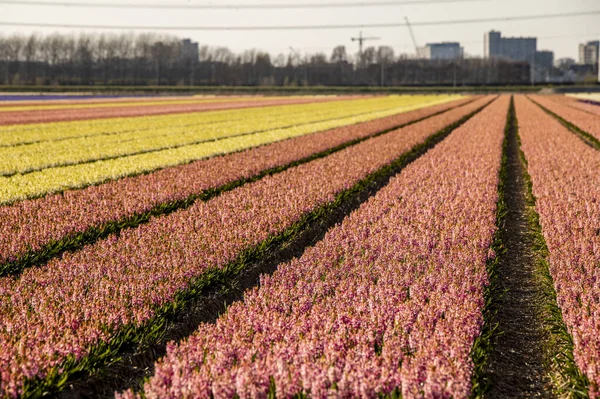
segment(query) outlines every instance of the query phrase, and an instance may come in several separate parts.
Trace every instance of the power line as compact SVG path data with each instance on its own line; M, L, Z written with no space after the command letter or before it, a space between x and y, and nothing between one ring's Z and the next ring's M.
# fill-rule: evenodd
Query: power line
M309 30L348 29L385 28L405 27L407 23L400 23L396 22L390 23L358 24L332 25L312 25L248 26L141 26L107 25L64 24L56 23L41 23L13 22L1 21L0 26L7 26L51 28L94 29L144 30L181 31L242 31ZM494 22L504 22L547 19L586 16L596 15L600 14L600 10L552 14L483 18L469 19L413 22L410 26L424 26L464 24Z
M86 8L119 8L152 9L212 9L216 10L231 9L289 9L312 8L341 8L364 7L386 7L412 5L443 4L448 4L464 2L473 2L492 1L490 0L415 0L393 1L377 1L326 3L300 3L278 4L247 4L241 3L237 4L175 4L137 3L116 3L112 2L104 3L86 3L63 1L52 1L48 2L31 0L0 0L0 4L4 4L24 6L50 6Z

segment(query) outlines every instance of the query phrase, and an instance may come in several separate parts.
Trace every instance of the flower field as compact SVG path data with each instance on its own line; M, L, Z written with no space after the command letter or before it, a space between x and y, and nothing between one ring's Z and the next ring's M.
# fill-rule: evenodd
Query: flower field
M154 126L148 129L112 124L114 130L104 129L97 133L91 128L84 137L72 137L65 140L61 134L62 130L54 131L55 135L45 140L32 143L17 143L24 145L0 147L0 175L5 176L28 173L57 167L75 165L139 154L210 142L215 142L233 137L268 132L272 135L281 135L288 138L290 134L307 134L317 129L321 130L359 122L395 113L410 106L399 101L388 103L382 100L357 100L350 103L336 102L327 107L303 106L293 110L287 109L280 114L275 110L268 109L247 114L243 119L231 118L231 114L220 115L213 119L214 114L210 113L194 120L184 120L181 127L171 124L161 129ZM70 126L80 132L80 126Z
M13 233L1 235L2 256L0 264L4 264L24 256L28 250L39 251L50 243L93 229L106 228L108 223L121 221L173 202L186 200L242 179L249 179L264 171L290 164L356 140L360 140L383 131L395 128L470 101L467 99L398 114L362 123L310 134L244 151L157 171L154 173L116 180L105 184L90 186L84 189L67 191L63 194L48 195L42 198L17 202L0 208L5 230ZM468 106L465 111L458 109L449 115L473 111L484 102L478 101Z
M600 124L599 120L600 114L592 114L587 111L578 104L573 105L573 102L563 102L544 98L543 96L532 96L531 98L550 111L566 121L578 127L588 134L592 136L592 139L600 143ZM583 104L584 108L589 105Z
M179 122L184 127L179 131L174 123L171 129L154 129L152 120L138 127L135 120L128 119L121 125L118 120L113 120L109 129L103 124L91 130L80 127L78 122L58 126L50 132L39 126L32 127L37 131L41 129L49 133L35 142L24 145L13 145L0 148L6 157L5 167L0 169L0 203L6 203L67 189L83 187L122 177L148 172L162 168L261 145L274 141L374 119L431 104L418 97L393 97L380 99L356 100L359 105L331 102L325 106L311 105L296 107L285 107L281 114L269 107L244 119L223 120L221 114L216 117L219 122L214 122L210 113L191 114ZM84 132L86 137L72 138L79 133L67 133L68 139L59 139L62 131ZM12 126L5 131L0 131L0 136L8 132L14 135L19 134L21 128ZM452 97L431 98L431 102L450 101ZM315 107L323 111L315 113Z
M590 396L597 397L600 393L600 341L597 336L600 329L600 288L598 284L598 267L600 263L600 233L598 219L600 212L600 174L600 155L598 151L588 146L525 98L518 98L516 105L524 155L527 159L533 190L545 240L548 246L550 271L555 283L558 302L565 322L573 337L575 362L590 380Z
M600 95L597 93L581 93L577 94L572 94L568 96L584 102L588 102L594 104L600 104Z
M564 96L547 96L551 99L557 102L569 105L570 107L579 109L596 115L600 115L600 109L598 105L599 103L593 100L593 98L597 98L599 94L588 94L590 95ZM584 97L589 96L589 99Z
M502 244L506 212L508 136L519 134L525 172L536 201L530 211L539 217L549 273L575 365L562 374L579 373L585 381L582 396L600 396L599 295L596 280L600 251L598 216L600 152L588 144L600 117L572 104L578 100L536 95L404 95L400 96L80 98L0 102L0 396L10 398L52 396L142 398L401 398L461 398L485 396L487 360L499 335L490 303L497 303L496 268L513 251Z
M0 103L0 112L25 111L37 111L61 109L63 110L70 109L110 108L119 107L119 108L145 105L143 106L166 105L195 104L214 103L235 103L239 101L250 103L254 101L259 103L266 100L293 99L293 97L273 97L269 98L263 97L252 97L248 98L242 97L234 98L236 97L219 98L215 97L209 98L191 98L185 97L181 99L174 97L165 98L128 99L105 101L89 101L85 102L69 100L65 101L47 102L42 104L38 102L29 103L25 102L21 103L16 101Z
M221 101L196 99L191 101L176 101L176 105L168 102L154 100L145 102L136 101L134 106L112 106L113 102L100 104L92 107L86 104L75 104L71 101L69 106L49 106L36 104L33 108L27 107L27 110L18 110L24 106L13 105L9 107L4 106L0 125L39 123L82 120L105 118L144 116L208 111L225 110L233 108L248 108L260 106L273 106L285 104L298 104L318 102L329 102L337 98L322 98L267 98L263 100L239 99L230 99ZM122 101L117 103L121 105Z
M427 397L468 396L470 363L469 350L481 324L482 291L487 281L485 264L495 229L495 211L504 126L508 104L507 97L497 101L456 131L444 142L408 167L384 189L300 258L280 267L274 275L263 279L260 288L247 294L243 304L236 304L214 325L202 325L196 334L177 348L172 348L157 368L156 375L145 387L149 397L182 397L194 392L200 396L239 397L262 397L267 395L272 377L279 394L286 397L299 393L310 393L312 397L388 394L399 387L403 396L416 396L422 389ZM465 179L475 190L466 191L461 188ZM345 309L333 315L326 309ZM496 127L488 130L488 121Z

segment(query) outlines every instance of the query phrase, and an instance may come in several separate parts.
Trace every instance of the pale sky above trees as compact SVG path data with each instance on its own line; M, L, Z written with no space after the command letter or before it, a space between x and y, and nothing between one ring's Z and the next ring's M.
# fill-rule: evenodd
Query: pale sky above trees
M191 9L94 8L13 4L0 4L0 22L18 22L34 24L148 26L248 26L333 25L350 24L403 23L406 15L412 23L432 21L562 13L600 10L600 0L472 0L457 3L345 8L269 9L227 9L223 10ZM491 29L500 30L504 36L538 36L538 49L553 50L556 58L567 57L577 58L577 47L580 42L600 39L600 14L584 16L526 21L485 22L457 25L415 26L414 31L419 46L429 42L458 41L464 46L466 55L481 56L483 52L483 33ZM197 41L202 45L225 46L236 52L251 48L266 50L275 56L279 53L289 54L291 46L301 53L324 52L328 57L337 44L345 45L349 53L356 54L359 44L350 41L350 37L357 36L359 28L330 30L236 31L161 31ZM377 41L366 42L365 46L391 46L397 54L415 52L407 27L364 28L364 35L382 37ZM111 3L187 5L216 4L281 4L318 2L314 0L120 0L77 0L78 3ZM55 32L93 32L97 29L0 26L2 34L38 32L44 34ZM320 3L359 2L359 0L321 0ZM113 30L102 30L102 32L120 32Z

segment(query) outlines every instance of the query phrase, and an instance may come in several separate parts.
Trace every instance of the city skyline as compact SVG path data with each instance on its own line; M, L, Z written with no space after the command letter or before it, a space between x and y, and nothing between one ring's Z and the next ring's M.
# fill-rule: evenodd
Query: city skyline
M58 5L32 5L0 3L1 23L15 23L73 25L85 20L87 25L152 26L250 26L345 25L391 23L403 23L406 15L412 23L468 19L596 11L599 7L594 0L576 0L567 4L563 2L479 0L466 0L441 3L426 3L397 6L320 8L246 9L200 9L186 8L149 9L142 7L127 8L62 6ZM483 57L483 34L490 30L501 31L504 36L515 37L525 36L538 38L538 49L554 51L556 59L567 57L578 60L578 44L600 39L600 28L591 23L598 19L598 15L581 16L525 21L504 21L432 26L414 26L413 30L419 47L438 42L459 42L464 48L465 56ZM301 53L322 52L329 56L336 45L344 45L352 55L358 51L358 45L349 39L358 35L359 28L337 29L264 31L201 31L191 30L163 31L182 37L188 37L202 45L225 46L236 52L254 48L276 54L290 54L290 46ZM414 54L415 50L407 27L397 27L361 29L366 36L378 36L381 40L366 42L365 46L391 46L397 54ZM41 34L76 32L118 32L123 30L74 29L66 27L3 26L1 30L4 34L37 32ZM193 7L209 4L223 6L234 2L189 1L172 1L169 6ZM277 3L260 0L236 0L236 4L250 4L267 7L271 4L290 5L300 3L292 0ZM138 5L148 4L147 0L129 0L127 4ZM108 4L96 0L93 4ZM167 4L154 1L149 4Z

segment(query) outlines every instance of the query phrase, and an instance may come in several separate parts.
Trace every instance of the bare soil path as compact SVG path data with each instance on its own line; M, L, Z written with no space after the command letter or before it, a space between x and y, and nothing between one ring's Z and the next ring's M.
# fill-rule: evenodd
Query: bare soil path
M488 361L487 376L490 382L490 390L486 393L486 398L546 398L553 397L549 379L544 364L544 352L545 333L540 301L540 296L543 289L537 271L537 262L534 250L534 234L530 229L527 212L526 182L524 176L525 168L521 159L513 108L512 123L508 132L506 154L507 158L505 188L505 199L507 211L504 221L504 228L501 232L501 238L506 250L497 267L497 283L501 297L496 301L497 314L495 318L498 323L498 335Z

